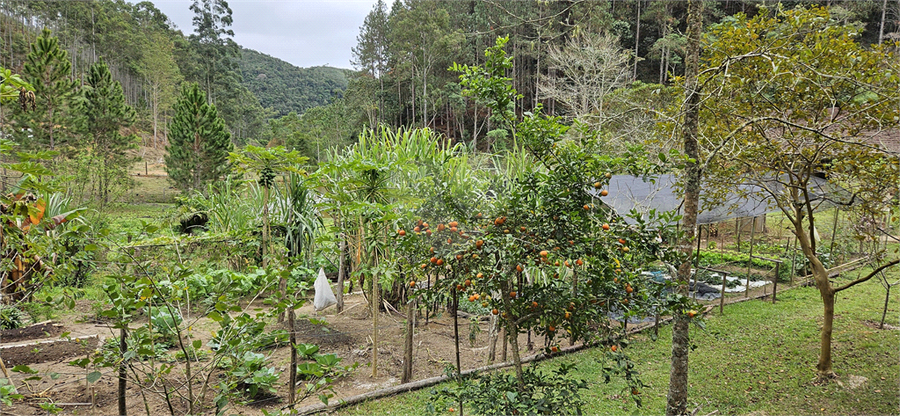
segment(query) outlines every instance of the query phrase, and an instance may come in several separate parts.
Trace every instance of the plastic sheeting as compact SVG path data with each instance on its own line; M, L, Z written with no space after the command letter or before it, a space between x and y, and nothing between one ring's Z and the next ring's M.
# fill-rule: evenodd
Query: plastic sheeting
M681 211L683 196L676 186L677 178L670 173L656 177L645 179L641 177L629 175L614 175L610 180L607 196L600 198L598 189L590 189L589 192L611 208L629 224L634 224L635 220L626 216L634 209L646 219L651 209L659 213L674 210ZM698 213L697 224L713 224L736 218L758 217L767 213L777 211L777 207L769 205L767 195L759 186L746 184L736 184L731 192L727 194L722 203L712 204L704 200L704 193L701 189L700 213ZM812 177L811 188L815 195L845 194L847 192L829 184L824 178ZM774 180L771 185L776 190L781 188Z

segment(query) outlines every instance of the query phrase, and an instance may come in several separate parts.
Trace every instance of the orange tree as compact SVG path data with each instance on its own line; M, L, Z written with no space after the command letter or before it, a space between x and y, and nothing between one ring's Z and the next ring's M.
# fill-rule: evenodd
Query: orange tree
M657 261L677 263L680 255L660 242L659 236L674 234L672 214L664 214L629 225L592 195L604 195L611 172L621 170L636 159L629 157L612 157L595 153L596 144L590 139L565 139L566 127L556 118L543 115L539 106L517 123L509 108L517 94L503 74L512 67L512 59L502 50L507 39L501 38L487 52L484 66L454 66L468 95L478 97L507 122L505 126L523 151L514 151L510 158L519 158L516 171L496 179L481 206L427 212L433 215L399 227L396 240L401 249L418 251L417 271L407 284L415 288L421 280L435 281L422 293L425 297L458 300L461 293L469 302L480 302L500 318L510 342L516 377L514 385L492 390L481 388L459 390L449 395L456 400L481 403L476 412L512 414L537 411L528 400L534 396L533 371L523 368L516 335L529 330L545 337L544 353L551 354L560 351L559 338L606 346L610 365L605 366L603 376L607 380L614 374L623 374L637 403L643 386L625 352L626 332L608 316L623 313L624 319L662 313L678 305L680 310L691 310L690 300L642 278L642 267ZM577 399L568 405L563 399L551 412L577 412ZM483 393L502 393L494 400L481 400ZM492 381L482 378L482 387Z

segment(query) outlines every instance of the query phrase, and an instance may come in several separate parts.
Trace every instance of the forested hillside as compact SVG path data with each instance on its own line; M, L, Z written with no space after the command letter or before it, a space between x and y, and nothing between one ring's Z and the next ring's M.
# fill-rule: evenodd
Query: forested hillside
M274 57L250 49L242 48L240 64L244 85L257 96L264 107L273 109L278 117L294 112L300 114L312 107L326 105L335 97L341 97L348 84L348 76L351 71L330 67L322 67L300 68Z
M267 141L271 135L266 123L271 117L285 115L293 111L301 114L309 108L327 104L332 97L340 97L347 84L347 71L329 67L299 68L281 60L242 48L233 41L230 27L231 12L226 3L210 0L198 1L194 12L201 23L190 34L174 29L174 24L150 2L128 2L121 0L61 1L2 0L0 6L0 65L21 73L31 43L37 38L42 28L48 27L67 53L73 79L83 79L91 65L102 57L108 62L113 77L122 83L126 99L139 113L138 125L144 127L154 137L146 145L161 144L174 101L182 82L198 82L222 114L235 142Z

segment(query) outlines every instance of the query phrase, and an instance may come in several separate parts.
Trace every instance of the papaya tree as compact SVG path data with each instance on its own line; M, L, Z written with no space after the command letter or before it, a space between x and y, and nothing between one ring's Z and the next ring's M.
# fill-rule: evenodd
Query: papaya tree
M885 210L896 203L896 180L884 180L898 177L897 156L881 145L876 137L883 131L898 128L900 101L897 44L864 47L856 40L862 33L861 26L840 22L824 7L785 10L764 8L753 18L740 14L725 19L707 33L699 83L703 89L701 127L705 180L714 185L733 187L735 181L751 185L785 216L810 267L815 284L823 299L823 319L817 373L822 378L833 378L831 342L836 294L872 278L880 270L900 263L896 253L876 252L869 257L874 267L873 272L850 282L836 285L823 260L816 231L816 211L833 206L855 211L865 218L882 218ZM829 185L820 185L823 176Z

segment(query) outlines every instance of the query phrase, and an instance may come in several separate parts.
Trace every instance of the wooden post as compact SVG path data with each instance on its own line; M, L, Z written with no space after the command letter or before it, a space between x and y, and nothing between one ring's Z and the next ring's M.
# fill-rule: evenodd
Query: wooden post
M833 264L835 264L833 253L835 243L837 227L839 212L839 210L836 206L835 213L833 223L833 231L830 244L829 252L829 256Z
M750 255L747 268L747 274L745 292L745 297L749 298L750 278L751 269L752 265L753 247L754 242L755 226L756 219L755 216L752 220L751 230L750 243L749 253Z
M722 282L722 287L720 291L720 314L724 315L724 307L725 289L727 281L727 273L723 273Z
M339 243L338 276L337 284L336 305L336 309L337 313L342 313L344 306L344 302L343 295L345 275L345 261L346 241L343 231L339 235L340 240Z
M290 359L291 365L289 373L289 380L290 378L288 397L289 407L293 408L295 401L297 378L297 351L296 346L297 344L296 337L295 314L293 302L291 302L287 315L289 329L290 349ZM292 295L290 299L294 299Z
M777 284L779 276L780 269L781 263L777 261L775 271L775 275L773 281L773 290L772 301L773 305L776 301L777 289Z
M740 225L741 219L736 217L735 222L736 246L736 251L740 253L741 233L741 223Z

